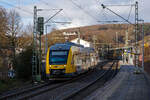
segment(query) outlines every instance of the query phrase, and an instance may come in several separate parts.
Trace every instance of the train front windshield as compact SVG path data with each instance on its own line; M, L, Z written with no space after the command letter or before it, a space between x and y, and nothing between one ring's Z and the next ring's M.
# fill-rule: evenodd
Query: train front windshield
M52 65L60 65L67 64L68 55L69 51L66 50L62 51L52 50L54 51L50 51L50 55L49 58L50 56L49 60L49 64Z

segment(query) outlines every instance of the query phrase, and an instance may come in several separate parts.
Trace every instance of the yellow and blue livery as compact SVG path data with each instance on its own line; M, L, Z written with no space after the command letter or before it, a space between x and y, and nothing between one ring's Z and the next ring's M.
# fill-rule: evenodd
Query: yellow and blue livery
M53 45L48 49L46 59L46 74L48 78L53 77L63 77L74 76L84 72L94 67L94 65L96 65L98 61L98 57L93 48L85 48L81 45L76 44L69 42L67 43L61 44L57 44Z

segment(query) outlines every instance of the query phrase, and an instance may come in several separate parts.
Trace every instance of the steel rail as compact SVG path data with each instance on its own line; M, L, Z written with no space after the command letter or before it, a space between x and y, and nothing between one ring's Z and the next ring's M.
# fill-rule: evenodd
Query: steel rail
M73 98L75 96L81 92L85 90L94 84L98 81L102 79L108 72L109 74L109 70L110 72L112 68L115 63L114 61L113 63L108 70L103 72L99 77L99 78L94 81L88 85L75 92L70 95L63 98L62 100L69 100Z
M87 73L81 74L81 75L70 80L59 84L54 85L47 83L41 85L37 85L31 88L24 89L20 91L19 92L20 89L17 90L19 91L14 92L9 94L3 95L0 97L0 100L9 100L11 98L15 98L13 99L17 98L17 100L25 100L25 99L33 97L48 91L55 89L67 84L79 79L80 78L81 78L92 72L92 70ZM101 67L105 65L107 62L103 62L101 65ZM45 89L43 88L48 87ZM35 91L34 93L32 92Z
M35 92L31 94L26 95L22 97L18 98L18 100L26 100L38 95L39 95L46 92L51 91L58 88L70 83L72 83L77 80L86 76L94 71L95 70L91 70L86 73L81 74L81 75L76 77L71 80L65 82L52 87L49 87L40 91L36 91L36 94ZM101 67L108 63L108 61L104 62L99 66Z
M45 86L49 85L49 83L43 83L45 84L34 85L30 85L32 86L27 88L23 89L25 88L17 89L16 92L12 91L12 93L8 93L8 94L1 95L0 100L7 100L9 98L15 97L30 91L35 90L39 88L41 88Z
M91 70L78 76L68 81L66 81L62 83L55 84L55 85L47 83L40 85L38 85L34 87L26 89L24 89L20 91L15 92L10 94L6 94L6 95L0 97L0 100L7 100L12 99L10 100L14 99L17 100L15 99L20 100L26 100L33 97L46 92L50 91L65 85L73 82L89 74L93 72L95 70ZM101 67L108 63L108 61L106 61L100 64Z

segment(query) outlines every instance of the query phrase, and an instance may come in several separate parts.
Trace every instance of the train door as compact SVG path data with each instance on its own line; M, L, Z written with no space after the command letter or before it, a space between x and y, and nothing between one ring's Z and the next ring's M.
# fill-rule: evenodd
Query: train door
M82 60L80 54L81 53L76 53L76 55L75 53L73 58L74 60L74 64L76 68L76 72L79 73L83 72L82 71Z

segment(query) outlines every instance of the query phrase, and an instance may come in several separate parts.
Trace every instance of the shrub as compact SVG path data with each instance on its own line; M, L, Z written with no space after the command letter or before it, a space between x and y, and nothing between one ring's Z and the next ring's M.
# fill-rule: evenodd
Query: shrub
M17 78L24 79L30 79L32 75L32 47L30 46L28 47L27 47L25 51L21 52L17 57L17 62L16 60L17 64L16 70Z

